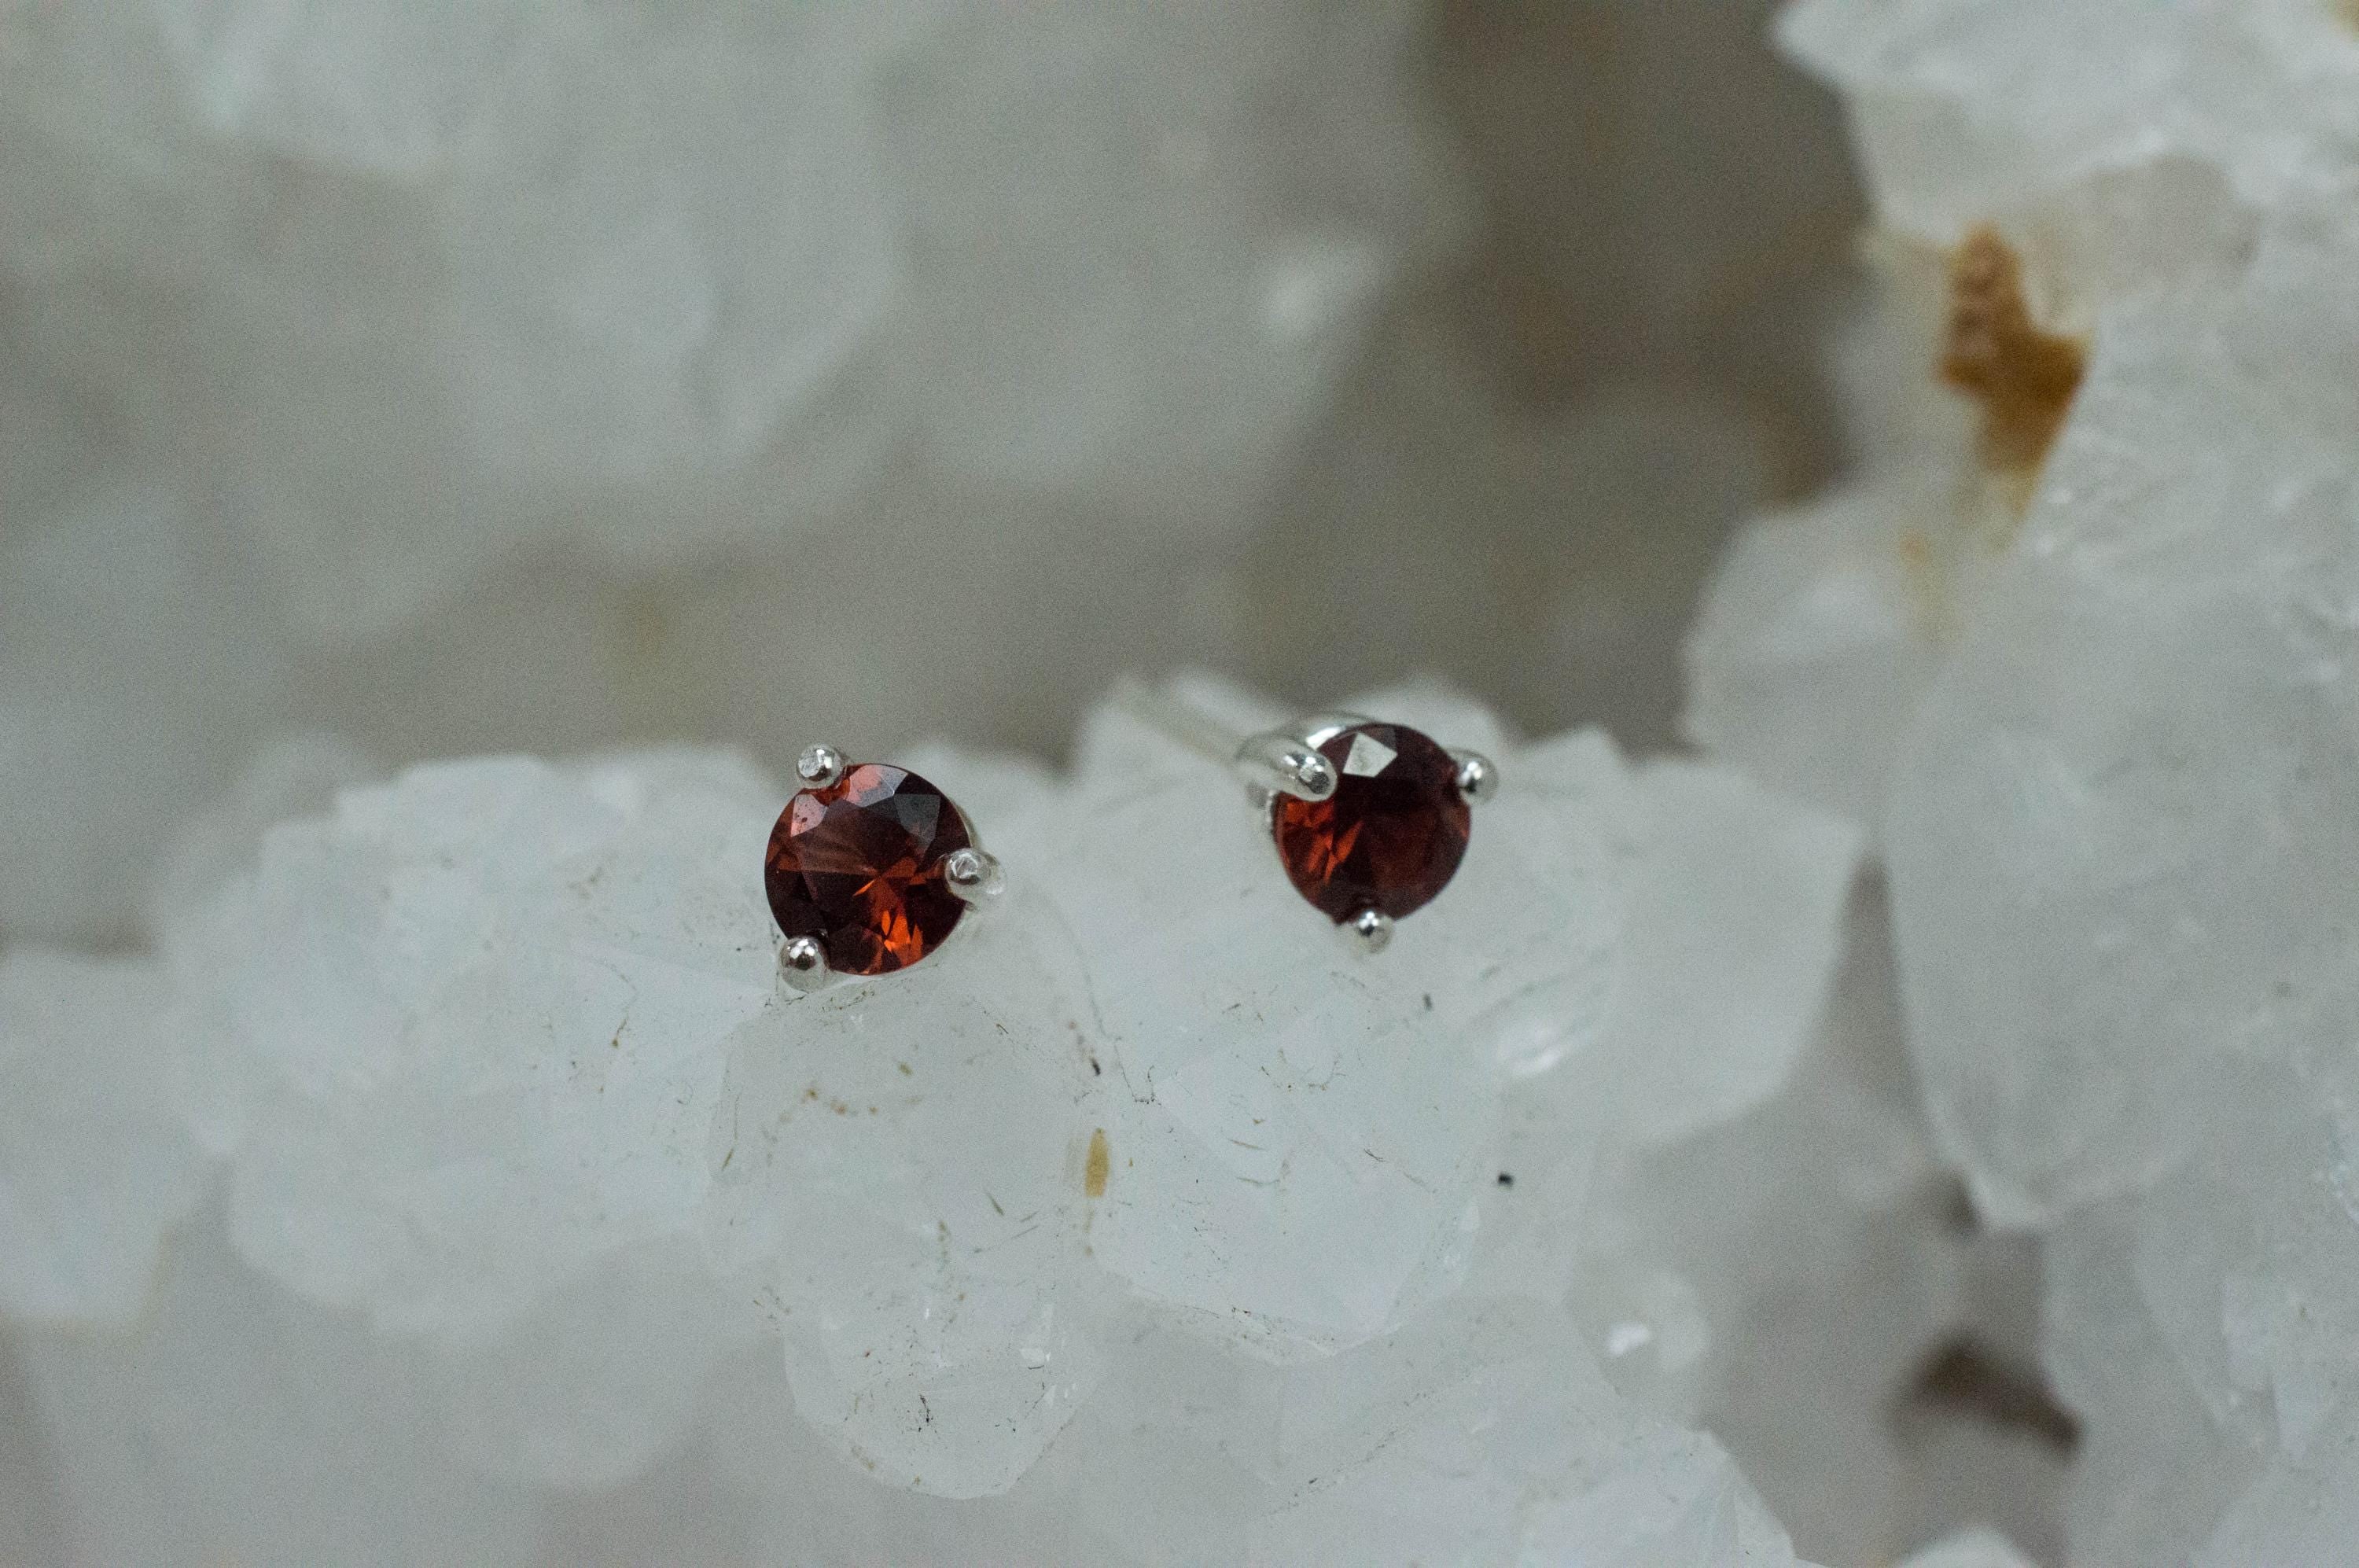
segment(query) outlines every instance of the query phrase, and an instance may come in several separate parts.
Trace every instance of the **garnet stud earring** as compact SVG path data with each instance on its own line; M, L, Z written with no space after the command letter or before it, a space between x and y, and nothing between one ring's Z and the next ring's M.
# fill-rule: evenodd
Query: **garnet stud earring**
M1446 748L1418 730L1352 713L1327 713L1230 742L1212 721L1157 692L1133 684L1121 699L1132 713L1171 738L1203 754L1222 756L1245 780L1255 809L1266 814L1282 867L1295 888L1361 951L1375 954L1389 944L1396 921L1430 903L1451 882L1464 855L1471 833L1472 807L1495 796L1499 777L1495 762L1476 751Z
M814 991L837 975L866 976L893 972L921 961L948 939L970 907L997 898L1005 885L1000 864L979 846L972 822L946 794L923 778L897 768L875 764L851 765L832 747L816 745L800 755L796 770L804 786L785 807L770 836L765 858L765 887L771 910L784 936L778 952L781 977L797 991Z
M1451 882L1465 853L1471 832L1471 806L1496 793L1496 765L1477 752L1446 749L1419 731L1353 714L1333 713L1251 736L1239 745L1234 762L1257 809L1266 812L1281 864L1296 889L1369 953L1388 944L1395 921L1430 903Z

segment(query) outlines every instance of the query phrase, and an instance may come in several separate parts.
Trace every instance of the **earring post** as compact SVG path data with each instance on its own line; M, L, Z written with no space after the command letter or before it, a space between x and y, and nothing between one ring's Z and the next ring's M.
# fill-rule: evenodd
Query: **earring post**
M1278 794L1321 801L1332 796L1339 782L1336 768L1296 726L1246 735L1231 729L1180 699L1126 678L1118 690L1114 700L1124 710L1166 738L1224 768L1245 783L1256 800Z
M1169 740L1222 767L1233 768L1248 736L1244 732L1233 730L1183 701L1151 687L1133 676L1125 676L1116 686L1113 700L1118 708Z

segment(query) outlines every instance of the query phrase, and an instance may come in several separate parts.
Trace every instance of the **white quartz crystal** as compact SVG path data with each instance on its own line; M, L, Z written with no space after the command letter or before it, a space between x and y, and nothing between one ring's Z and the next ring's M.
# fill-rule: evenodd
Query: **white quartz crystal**
M1784 18L1785 43L1843 91L1889 241L1869 342L1915 327L1916 368L1848 358L1856 478L1797 519L1757 525L1731 555L1691 647L1690 731L1722 755L1859 813L1881 832L1911 1051L1937 1137L1986 1218L2045 1238L2045 1366L2082 1433L2064 1511L2073 1563L2332 1563L2346 1554L2359 1259L2351 1194L2354 990L2346 972L2359 788L2352 721L2352 546L2359 490L2359 240L2348 198L2359 170L2359 16L2323 0L2153 6L2093 0L2033 5L1802 0ZM1910 245L1951 243L1990 223L2021 259L2035 321L2088 342L2086 369L2058 441L2011 494L1981 472L1970 431L1920 418L1943 326Z
M1596 1217L1568 1276L1584 1335L1610 1380L1664 1418L1705 1425L1729 1447L1801 1545L1827 1563L1875 1562L1919 1540L1919 1476L1932 1461L1895 1419L1895 1409L1938 1334L1955 1329L1966 1312L1963 1246L1942 1211L1946 1191L1914 1105L1880 900L1863 893L1844 931L1850 951L1835 993L1776 1093L1733 1119L1600 1163L1589 1208ZM1502 1205L1526 1191L1521 1174Z
M1009 893L919 967L799 997L777 983L757 866L782 788L723 752L641 751L561 764L496 757L421 767L307 800L367 765L329 743L291 747L256 766L233 809L190 828L159 916L164 958L85 977L29 953L7 961L38 1042L71 986L133 985L145 1005L109 1049L36 1057L85 1106L72 1156L155 1164L145 1224L107 1229L102 1300L72 1312L11 1300L16 1317L112 1317L111 1338L40 1326L20 1335L66 1539L105 1562L563 1557L592 1537L736 1560L1373 1561L1794 1562L1786 1534L1722 1448L1692 1426L1748 1308L1676 1239L1722 1199L1647 1152L1700 1147L1732 1122L1794 1152L1823 1135L1763 1117L1794 1094L1838 956L1860 835L1839 822L1701 764L1628 765L1594 733L1520 746L1474 703L1420 687L1360 703L1492 754L1507 778L1453 883L1376 958L1354 955L1294 892L1229 770L1142 723L1128 696L1099 712L1073 777L940 747L906 757L962 802L1009 870ZM1594 1312L1638 1258L1646 1284L1616 1323L1641 1324L1673 1383L1635 1382ZM1174 687L1219 725L1262 722L1266 698L1199 679ZM200 1143L223 1171L157 1264L157 1237L207 1191ZM1870 1209L1909 1187L1890 1172L1862 1179ZM33 1143L10 1159L71 1173L65 1155Z
M560 515L561 496L748 457L877 317L894 283L890 218L855 105L875 54L906 35L914 7L864 7L865 27L842 27L823 11L674 14L524 3L385 13L365 5L202 6L160 3L50 9L10 18L1 56L16 150L0 175L41 214L44 243L6 257L45 300L69 301L114 274L147 301L160 343L46 346L82 366L114 369L147 439L207 442L231 461L221 476L301 610L324 621L400 615ZM735 180L684 180L682 170L723 169Z
M1267 836L1224 767L1144 734L1135 742L1100 732L1097 747L1137 754L1082 769L1049 887L1094 975L1130 975L1119 987L1096 981L1093 1021L1110 1085L1112 1179L1091 1239L1098 1259L1134 1286L1280 1357L1346 1346L1397 1326L1411 1311L1452 1290L1465 1268L1477 1189L1496 1137L1501 1052L1545 1033L1553 1057L1576 1054L1598 1026L1614 981L1622 898L1599 795L1616 783L1612 765L1567 768L1510 751L1498 758L1520 785L1484 811L1457 878L1375 964L1358 958L1288 884ZM1356 704L1497 752L1492 724L1463 703L1392 700Z
M777 1321L798 1410L880 1479L954 1497L1003 1491L1039 1455L1096 1381L1090 1165L1106 1160L1103 1056L1073 945L1051 909L1020 881L1016 895L913 970L771 1006L730 1037L727 1076L711 1127L712 1254Z
M1748 526L1726 557L1687 651L1692 681L1682 724L1691 738L1721 754L1741 759L1758 775L1864 821L1873 821L1885 796L1892 752L1938 663L1942 606L1930 569L1918 566L1906 546L1915 518L1946 519L1940 503L1899 489L1864 486Z
M1277 1391L1285 1438L1277 1457L1277 1506L1245 1536L1256 1562L1427 1561L1456 1555L1481 1561L1573 1561L1615 1565L1679 1562L1772 1566L1794 1562L1789 1542L1712 1440L1637 1420L1619 1404L1557 1314L1525 1302L1500 1303L1476 1298L1378 1345L1290 1374Z
M2302 200L2339 181L2359 147L2359 116L2349 90L2359 78L2359 35L2335 0L2208 0L2158 8L2141 0L2024 0L1980 6L1953 0L1799 0L1780 20L1785 45L1843 90L1881 214L1931 239L1952 239L1966 226L2113 169L2151 171L2184 158L2218 168L2244 199L2273 204Z
M1356 1563L1573 1561L1613 1564L1720 1563L1780 1568L1797 1559L1727 1456L1708 1438L1650 1421L1606 1388L1560 1313L1528 1301L1469 1298L1335 1357L1274 1368L1135 1312L1118 1319L1119 1356L1066 1433L1010 1493L953 1503L886 1490L818 1447L810 1432L782 1413L776 1371L747 1367L712 1401L713 1423L701 1439L718 1479L697 1518L734 1519L753 1560L1118 1562Z
M1735 1114L1782 1083L1823 996L1855 842L1840 825L1706 773L1665 768L1633 778L1600 735L1511 749L1472 706L1411 690L1352 703L1490 750L1514 784L1482 810L1459 877L1375 964L1355 958L1286 885L1266 836L1222 768L1112 715L1093 733L1056 887L1094 971L1151 976L1147 985L1095 996L1117 1091L1109 1127L1115 1173L1092 1241L1098 1258L1144 1292L1207 1315L1266 1355L1285 1357L1369 1338L1458 1283L1480 1224L1473 1198L1520 1149L1535 1184L1585 1160L1580 1141L1603 1124L1620 1147L1656 1141ZM1510 1270L1538 1268L1563 1237L1490 1240L1517 1256ZM1236 956L1226 964L1158 965L1142 950ZM1253 725L1267 713L1199 690L1195 698ZM1547 1274L1525 1283L1554 1300L1564 1281ZM1162 1217L1178 1207L1194 1217L1175 1234Z
M2275 233L2239 287L2121 310L2109 322L2017 546L1928 701L1903 760L1888 822L1897 915L1920 1052L1937 1120L1962 1150L1992 1210L2020 1222L2145 1179L2177 1157L2219 1105L2207 1085L2239 1058L2311 1065L2354 1007L2336 934L2359 912L2337 867L2351 861L2359 786L2349 734L2350 534L2359 460L2338 434L2356 411L2346 323L2359 320L2358 244L2336 227L2299 223Z
M171 953L190 989L227 1020L223 1037L196 1040L179 1063L195 1124L231 1158L231 1227L246 1257L293 1289L327 1303L362 1308L385 1326L463 1336L510 1317L625 1247L691 1232L709 1182L701 1145L720 1090L727 1037L767 1003L775 968L756 873L778 789L727 756L657 754L562 769L523 758L431 767L340 796L332 814L279 826L264 838L257 867L174 928Z

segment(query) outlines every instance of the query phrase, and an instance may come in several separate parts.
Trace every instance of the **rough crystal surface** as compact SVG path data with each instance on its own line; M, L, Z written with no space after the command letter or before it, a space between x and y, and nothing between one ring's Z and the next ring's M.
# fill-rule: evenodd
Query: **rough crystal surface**
M2098 0L2033 5L1804 0L1783 21L1787 45L1843 90L1886 227L1884 283L1859 345L1915 340L1911 355L1848 355L1860 473L1849 488L1743 537L1691 641L1690 731L1721 754L1857 812L1881 833L1910 1048L1936 1135L1984 1217L2042 1238L2044 1365L2083 1433L2065 1506L2070 1561L2107 1563L2334 1561L2345 1547L2354 1346L2349 1039L2359 1007L2347 974L2359 766L2352 738L2354 333L2359 239L2349 218L2359 38L2347 7L2296 0L2155 7ZM2085 338L2083 373L2055 440L2003 484L1984 385L1979 441L1959 418L1924 417L1943 314L1919 245L1987 246L1995 234L2018 259L2034 333Z
M1053 911L1020 885L961 942L919 968L771 1006L734 1032L711 1138L715 1195L707 1214L714 1257L777 1323L798 1411L880 1479L946 1497L1006 1491L1071 1417L1096 1380L1090 1232L1096 1203L1085 1173L1104 1122L1104 1078L1072 945Z
M2353 407L2348 362L2322 324L2354 319L2347 235L2306 225L2272 236L2240 288L2121 309L2101 338L2086 389L2015 552L1928 699L1902 761L1889 822L1896 903L1918 1036L1938 1121L1964 1149L1995 1212L2028 1221L2144 1179L2177 1156L2215 1104L2203 1086L2235 1056L2299 1061L2354 1007L2333 934L2350 925L2354 777L2343 669L2351 634L2338 607L2349 573L2353 453L2334 433ZM1941 953L1974 954L1971 979Z
M1132 975L1131 984L1096 989L1094 1010L1114 1097L1108 1133L1117 1164L1092 1238L1096 1258L1136 1287L1277 1356L1332 1350L1385 1332L1454 1288L1465 1267L1475 1192L1495 1135L1501 1043L1524 1024L1570 1055L1593 1034L1614 982L1622 872L1589 800L1598 779L1534 763L1473 837L1452 889L1376 963L1363 963L1304 912L1270 852L1266 831L1217 766L1110 712L1086 745L1071 817L1037 860L1054 868L1046 886L1093 973ZM1442 695L1385 693L1357 703L1432 732L1461 735L1501 757L1488 716ZM1259 728L1277 716L1242 693L1226 693L1226 711ZM1138 844L1189 845L1186 855L1140 856ZM1006 851L1012 865L1027 846L1021 835Z
M230 1219L242 1250L266 1271L315 1300L364 1309L383 1324L462 1334L527 1309L547 1290L632 1244L690 1231L708 1180L697 1152L723 1072L723 1042L771 996L774 962L754 867L780 790L753 769L724 757L659 754L562 768L518 758L429 768L340 796L332 813L274 828L255 867L174 932L175 964L229 1027L182 1065L196 1115L232 1157Z
M132 976L213 1030L136 1046L168 1070L145 1089L190 1171L119 1272L144 1295L158 1231L201 1201L201 1139L224 1173L171 1238L154 1301L126 1338L94 1345L44 1329L23 1340L64 1535L110 1561L172 1561L174 1519L208 1551L263 1562L349 1556L365 1541L413 1558L624 1552L630 1540L749 1560L1093 1559L1394 1560L1407 1552L1785 1564L1787 1538L1722 1448L1692 1430L1706 1377L1675 1397L1603 1365L1593 1288L1643 1254L1663 1343L1711 1344L1741 1299L1686 1286L1685 1218L1645 1215L1646 1150L1679 1149L1778 1104L1797 1077L1833 965L1859 835L1821 814L1694 763L1633 768L1594 733L1519 746L1474 704L1420 687L1360 703L1502 757L1519 787L1489 805L1453 890L1378 959L1353 957L1304 914L1227 773L1107 706L1071 778L945 749L909 760L990 821L1012 879L1006 902L925 964L799 997L777 986L752 866L777 787L723 754L641 752L561 765L496 757L414 769L308 804L355 760L300 747L255 772L244 807L194 828L165 930L166 960ZM1225 723L1267 722L1258 696L1200 681L1183 688ZM243 831L274 797L310 815ZM295 1495L280 1511L249 1508L267 1476ZM234 1444L211 1435L220 1411L256 1429ZM1539 906L1545 931L1501 920Z
M2334 5L2308 0L2207 0L2158 11L2138 0L2075 0L1978 7L1947 0L1801 0L1780 21L1786 46L1853 94L1854 127L1884 217L1933 239L1953 239L1992 215L2067 189L2103 170L2152 171L2183 159L2216 167L2244 201L2274 204L2312 197L2342 179L2359 135L2349 87L2359 76L2359 37Z

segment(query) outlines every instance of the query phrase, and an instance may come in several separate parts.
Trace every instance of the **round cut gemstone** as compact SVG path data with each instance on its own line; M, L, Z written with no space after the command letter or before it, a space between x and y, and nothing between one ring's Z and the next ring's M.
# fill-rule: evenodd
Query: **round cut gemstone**
M1457 764L1448 752L1419 731L1372 721L1354 724L1323 739L1317 748L1334 767L1339 780L1333 795L1320 802L1280 794L1274 802L1272 828L1288 877L1303 897L1340 924L1372 910L1397 919L1425 906L1449 883L1463 856L1470 834L1471 811L1457 784Z
M811 936L821 944L830 968L838 974L867 975L895 971L921 960L950 935L967 908L947 880L944 862L971 843L964 817L944 793L921 777L885 765L863 765L848 768L835 784L798 793L778 818L766 853L766 890L774 917L786 936Z

